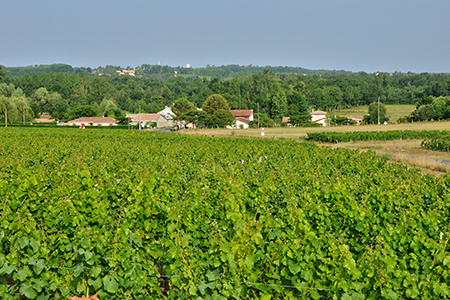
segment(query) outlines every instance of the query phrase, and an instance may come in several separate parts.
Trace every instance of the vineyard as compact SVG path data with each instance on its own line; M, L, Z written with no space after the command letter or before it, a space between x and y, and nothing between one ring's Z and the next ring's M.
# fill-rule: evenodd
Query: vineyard
M450 152L450 137L440 137L442 138L427 139L423 141L422 140L421 146L427 149L432 150Z
M355 150L337 149L292 141L191 136L134 131L68 130L61 128L7 128L0 131L0 299L18 299L20 294L29 299L65 299L69 297L98 294L99 299L364 299L397 299L410 298L433 299L450 297L450 252L448 245L450 234L450 178L445 175L437 178L377 156L373 152L361 153Z
M314 141L336 143L340 142L363 141L381 141L401 139L418 139L433 138L443 136L450 136L450 131L446 130L424 130L420 131L408 130L401 131L397 130L395 131L366 131L344 132L326 132L308 133L305 139L307 140Z

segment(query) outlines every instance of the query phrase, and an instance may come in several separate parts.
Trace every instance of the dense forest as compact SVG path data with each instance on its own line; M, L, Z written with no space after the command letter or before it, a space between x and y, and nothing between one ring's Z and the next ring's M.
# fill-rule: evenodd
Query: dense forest
M84 111L97 115L118 115L124 112L136 112L141 105L142 110L149 113L156 112L177 101L190 101L197 107L201 107L206 99L213 94L220 94L226 99L231 109L255 109L275 120L285 116L293 117L307 113L311 109L328 111L338 109L370 104L378 100L386 104L416 104L418 109L422 106L428 106L425 113L408 116L413 119L448 118L450 114L450 74L380 73L355 73L343 71L312 71L300 68L282 67L225 66L219 67L209 66L200 69L186 68L177 68L155 65L144 65L134 70L136 76L118 75L117 71L123 68L110 66L93 69L87 68L75 68L65 65L52 65L16 68L4 68L0 75L0 94L5 98L23 94L29 103L30 111L29 116L38 116L43 113L48 113L57 120L66 120ZM433 103L439 98L439 104Z

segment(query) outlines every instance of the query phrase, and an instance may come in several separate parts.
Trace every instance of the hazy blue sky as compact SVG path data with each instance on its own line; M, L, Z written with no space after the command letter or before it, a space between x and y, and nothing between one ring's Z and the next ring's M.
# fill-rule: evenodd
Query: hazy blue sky
M85 0L72 1L52 0L2 0L0 7L0 64L7 66L22 66L40 64L65 63L75 66L90 67L115 65L136 67L144 63L180 66L190 63L192 67L229 64L270 66L293 66L314 69L341 69L355 71L450 72L450 0L288 0L230 0L226 1L204 0L131 0L127 1Z

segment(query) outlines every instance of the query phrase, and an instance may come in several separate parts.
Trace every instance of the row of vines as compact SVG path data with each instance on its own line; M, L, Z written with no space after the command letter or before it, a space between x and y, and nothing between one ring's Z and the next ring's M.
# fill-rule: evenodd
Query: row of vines
M407 130L402 131L398 130L393 131L366 131L344 132L324 132L308 133L305 138L306 140L324 142L336 143L340 142L363 141L381 141L403 139L426 139L433 138L441 136L450 136L450 131L446 130L438 131L440 130L425 130L421 131Z
M346 149L333 149L292 141L204 137L132 131L77 131L58 128L7 128L0 131L0 298L7 300L23 296L29 299L65 299L75 296L98 294L100 299L330 299L390 299L411 298L432 299L450 296L450 251L448 245L450 234L450 177L423 176L419 170L388 162L388 158Z
M450 137L440 137L442 138L427 139L423 141L422 140L421 146L425 148L430 150L441 151L450 152Z

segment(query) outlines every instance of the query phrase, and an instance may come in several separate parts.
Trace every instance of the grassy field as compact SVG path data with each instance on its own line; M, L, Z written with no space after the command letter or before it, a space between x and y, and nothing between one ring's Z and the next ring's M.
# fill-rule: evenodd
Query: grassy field
M315 127L311 128L293 127L266 128L264 138L274 138L297 139L301 139L307 135L307 133L333 131L337 132L360 131L378 131L401 130L450 130L450 122L445 122L419 122L413 123L391 124L384 125L338 126ZM261 137L261 129L188 129L180 132L184 134L205 135L210 136L247 137Z
M420 146L421 140L396 140L390 141L354 142L336 144L322 143L316 143L323 146L342 147L365 151L374 150L378 155L391 154L397 156L392 159L400 162L412 167L419 167L426 173L434 172L435 175L439 175L439 172L450 173L450 165L440 163L435 160L440 159L449 160L450 156L448 153L428 150ZM361 131L378 131L401 130L450 130L450 122L418 122L416 123L410 123L379 125L343 126L313 127L315 128L289 128L285 127L275 128L266 128L264 139L296 139L301 140L305 137L307 133L333 131L338 132ZM244 137L261 138L261 129L255 129L190 129L180 132L184 134L233 137Z
M394 140L390 141L363 141L333 144L316 143L323 146L330 146L333 148L341 148L358 149L361 151L373 151L380 155L392 155L391 160L405 164L411 167L416 167L421 168L424 173L432 173L439 176L442 173L450 173L450 164L443 163L438 160L450 160L450 156L448 152L434 151L421 147L421 140Z
M415 105L386 105L387 116L391 122L395 122L401 117L407 116L411 114L411 112L415 109ZM331 111L330 114L335 114L339 116L366 115L368 112L368 105L364 106L361 106L349 109L335 110Z

